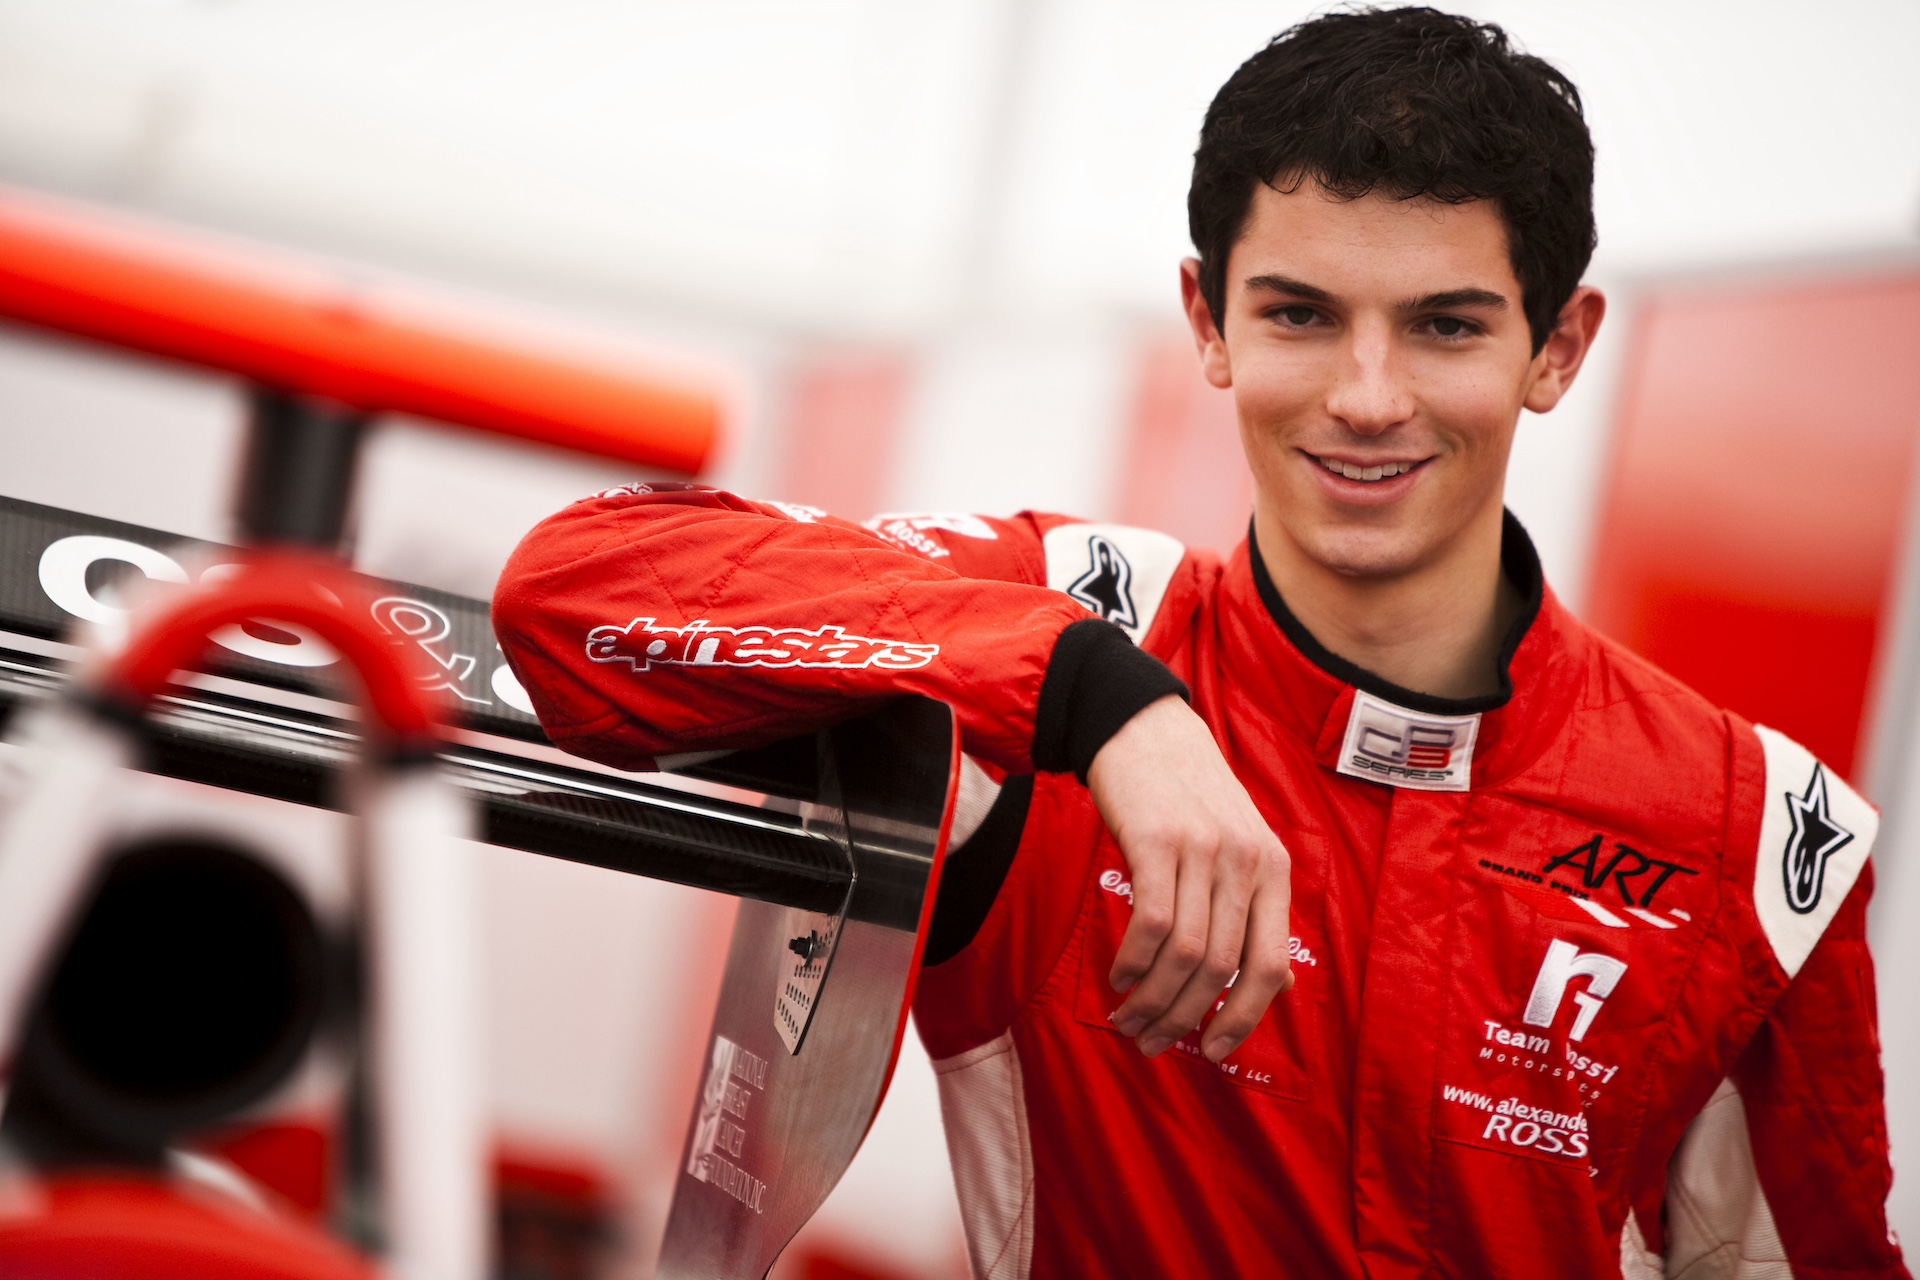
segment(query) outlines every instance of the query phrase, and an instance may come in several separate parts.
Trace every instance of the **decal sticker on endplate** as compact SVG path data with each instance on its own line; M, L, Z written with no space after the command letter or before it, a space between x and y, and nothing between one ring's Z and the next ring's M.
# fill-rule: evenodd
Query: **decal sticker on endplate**
M816 1008L819 995L837 946L840 918L835 915L788 908L785 917L786 952L781 956L773 1022L790 1055L798 1053Z
M708 1074L700 1098L700 1107L689 1148L685 1173L696 1180L713 1186L756 1214L762 1213L766 1183L744 1168L754 1101L762 1096L768 1082L770 1063L723 1036L714 1035Z

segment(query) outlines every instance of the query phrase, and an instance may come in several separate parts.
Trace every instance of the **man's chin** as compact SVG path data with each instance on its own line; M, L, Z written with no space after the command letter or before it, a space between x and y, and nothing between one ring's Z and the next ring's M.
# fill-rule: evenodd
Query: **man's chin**
M1304 557L1321 569L1344 578L1359 580L1397 578L1415 570L1428 559L1432 549L1425 540L1405 531L1372 529L1358 530L1349 529L1301 531L1305 537L1295 537Z

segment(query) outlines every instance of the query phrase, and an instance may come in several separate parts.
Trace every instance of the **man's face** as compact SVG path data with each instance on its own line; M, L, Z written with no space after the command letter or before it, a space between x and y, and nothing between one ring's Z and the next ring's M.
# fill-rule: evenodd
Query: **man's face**
M1189 263L1189 305L1209 379L1233 390L1263 533L1281 533L1306 559L1345 577L1389 577L1416 571L1443 558L1475 522L1498 519L1508 455L1521 407L1540 400L1554 345L1535 358L1501 218L1489 202L1455 205L1372 196L1340 201L1309 181L1290 193L1257 186L1244 230L1227 259L1223 333L1193 307L1192 267Z

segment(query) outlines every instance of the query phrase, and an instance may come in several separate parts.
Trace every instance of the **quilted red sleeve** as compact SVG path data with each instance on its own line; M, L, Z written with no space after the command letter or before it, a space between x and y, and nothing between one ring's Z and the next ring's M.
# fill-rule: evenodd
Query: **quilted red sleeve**
M966 752L1011 773L1065 767L1035 749L1036 722L1047 719L1043 704L1094 701L1073 696L1074 686L1111 688L1147 660L1122 634L1045 584L1044 532L1062 519L1027 515L1006 520L969 516L881 517L862 527L808 508L758 503L696 485L635 485L575 504L530 531L509 561L494 598L494 625L503 649L556 744L624 768L645 768L667 753L759 746L858 713L878 700L905 693L929 695L956 708ZM1075 680L1065 666L1103 671L1107 678ZM1057 649L1074 660L1048 670ZM1058 643L1075 623L1074 644ZM1051 719L1089 721L1090 713Z
M1755 1171L1778 1233L1779 1244L1796 1277L1907 1277L1899 1248L1890 1239L1885 1207L1891 1180L1872 964L1865 937L1866 904L1871 890L1870 863L1737 1064L1733 1077L1745 1106Z

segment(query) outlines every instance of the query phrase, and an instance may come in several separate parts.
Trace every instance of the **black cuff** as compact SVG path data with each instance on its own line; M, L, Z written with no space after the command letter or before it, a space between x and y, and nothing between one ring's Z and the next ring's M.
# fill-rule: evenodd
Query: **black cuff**
M1034 789L1034 777L1028 775L1008 778L978 829L959 849L950 849L942 872L923 955L923 966L934 966L952 958L972 942L989 913L1008 874L1021 840Z
M1037 771L1072 772L1083 781L1096 753L1140 710L1171 693L1189 699L1188 687L1157 659L1135 647L1119 626L1092 617L1069 625L1057 639L1040 692L1031 757Z

